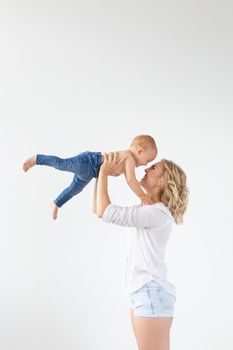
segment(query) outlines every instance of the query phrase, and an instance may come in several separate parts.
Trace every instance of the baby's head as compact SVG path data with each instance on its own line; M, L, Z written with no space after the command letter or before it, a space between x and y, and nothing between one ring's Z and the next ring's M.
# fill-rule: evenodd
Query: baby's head
M156 144L154 140L151 136L147 135L139 135L134 138L130 145L130 150L133 154L136 162L136 166L147 165L147 164L155 159L157 155L157 149Z

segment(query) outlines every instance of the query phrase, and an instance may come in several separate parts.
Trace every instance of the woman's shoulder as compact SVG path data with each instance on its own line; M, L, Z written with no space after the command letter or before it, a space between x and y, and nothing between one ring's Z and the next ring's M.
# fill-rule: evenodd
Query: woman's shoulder
M167 206L162 202L158 202L151 205L146 206L150 208L152 212L158 212L158 211L162 213L160 214L164 214L164 215L169 217L173 222L174 220L174 219L171 213L171 212Z

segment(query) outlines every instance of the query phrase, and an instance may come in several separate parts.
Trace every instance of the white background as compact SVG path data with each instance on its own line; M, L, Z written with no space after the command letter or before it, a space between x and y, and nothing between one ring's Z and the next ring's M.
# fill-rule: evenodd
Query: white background
M22 170L22 163L30 155L40 153L69 157L86 150L108 151L128 148L132 137L146 132L156 139L159 151L158 158L172 159L186 171L191 194L184 225L175 227L167 248L168 277L177 287L176 313L171 332L171 350L206 350L233 349L232 328L233 321L232 244L232 148L232 118L233 6L230 0L111 1L78 0L8 1L1 0L0 5L0 84L1 152L0 291L0 346L2 350L58 350L91 349L102 350L137 349L130 321L127 297L122 287L128 229L106 224L91 213L93 182L61 209L57 222L50 219L50 203L71 181L73 175L45 167L35 167L25 174ZM121 177L110 179L109 189L112 202L122 205L130 205L138 202ZM137 173L139 179L144 171L141 167Z

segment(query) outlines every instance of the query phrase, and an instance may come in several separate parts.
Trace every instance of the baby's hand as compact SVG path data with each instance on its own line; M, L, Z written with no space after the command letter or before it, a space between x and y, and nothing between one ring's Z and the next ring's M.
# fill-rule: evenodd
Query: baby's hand
M144 194L145 195L140 196L140 198L143 204L148 205L154 204L153 203L148 195Z

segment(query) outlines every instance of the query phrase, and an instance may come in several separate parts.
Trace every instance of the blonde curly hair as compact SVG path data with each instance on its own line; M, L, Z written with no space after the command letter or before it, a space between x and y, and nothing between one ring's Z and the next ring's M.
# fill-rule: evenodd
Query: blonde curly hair
M174 219L177 224L183 224L183 216L186 210L188 202L189 190L186 185L186 175L184 171L178 165L171 161L164 159L161 160L163 167L163 176L165 180L165 187L162 192L161 201L168 207L171 212Z

